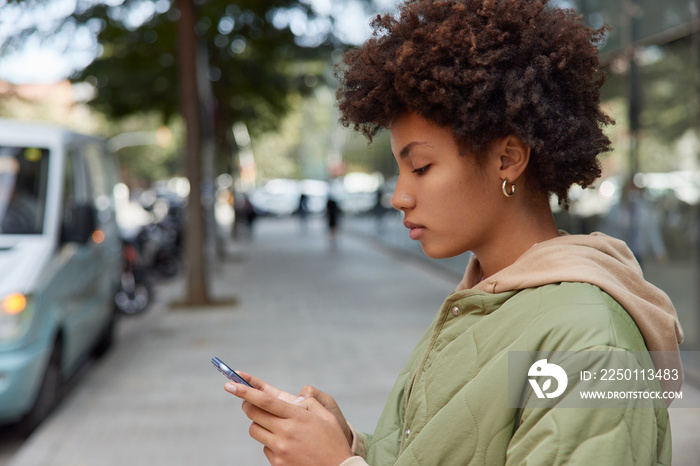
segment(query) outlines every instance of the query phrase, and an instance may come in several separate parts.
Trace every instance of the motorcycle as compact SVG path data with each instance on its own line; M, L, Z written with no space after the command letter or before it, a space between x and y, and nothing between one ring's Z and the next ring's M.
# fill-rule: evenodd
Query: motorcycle
M121 277L120 288L115 295L114 300L117 309L124 314L129 315L138 314L146 310L153 298L153 288L146 269L142 262L140 254L136 246L127 240L122 240L122 245L123 263Z

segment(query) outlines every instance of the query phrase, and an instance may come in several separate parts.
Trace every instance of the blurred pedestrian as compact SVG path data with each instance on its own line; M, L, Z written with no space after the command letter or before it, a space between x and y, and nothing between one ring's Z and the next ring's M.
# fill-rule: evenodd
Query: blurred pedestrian
M332 191L329 193L326 205L326 216L328 227L328 233L330 248L334 250L337 246L337 235L339 219L341 211Z
M633 179L629 179L623 187L619 202L613 206L601 224L601 231L621 239L625 241L641 266L645 264L647 258L652 258L657 262L664 263L667 259L667 251L661 231L661 220L645 195L645 190L635 184Z
M249 197L248 193L242 192L236 192L234 195L234 216L233 235L234 239L238 239L242 232L250 239L253 235L254 223L257 217L257 213Z
M577 394L579 371L565 372L537 387L552 404L534 408L536 379L552 354L627 355L636 365L614 369L654 368L649 351L666 351L674 362L665 379L642 380L644 394L679 388L682 380L678 348L683 336L674 308L665 294L645 281L627 245L603 234L567 235L557 230L550 207L551 194L567 206L570 185L588 186L601 174L597 156L611 148L602 128L611 121L598 105L603 77L595 47L605 38L605 29L592 30L580 22L577 13L547 5L547 0L413 0L401 5L397 16L378 16L373 23L375 34L365 45L348 53L339 68L341 122L363 131L370 139L382 128L390 128L392 149L400 170L391 205L404 213L404 224L429 258L445 258L473 252L462 282L446 300L400 374L373 435L352 430L332 397L309 385L293 396L245 374L255 388L229 383L225 389L244 400L243 411L252 421L250 436L261 443L271 465L360 465L637 464L671 464L671 441L667 409L641 399L618 400L619 410L590 404L583 409L559 409L556 404ZM510 355L516 351L532 355L533 365L510 367ZM511 405L509 388L515 391L517 405ZM559 398L567 380L572 389Z
M301 193L299 199L299 203L296 212L299 218L300 227L302 233L306 233L307 229L308 209L308 197L305 193Z
M381 235L382 231L382 223L384 215L386 211L383 204L383 193L384 195L383 187L379 187L375 193L375 204L372 210L375 220L375 226L377 234Z

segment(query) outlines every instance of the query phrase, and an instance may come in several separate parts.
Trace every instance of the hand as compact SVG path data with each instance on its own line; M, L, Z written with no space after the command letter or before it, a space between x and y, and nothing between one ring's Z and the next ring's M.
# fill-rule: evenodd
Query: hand
M308 385L301 390L300 396L306 399L313 398L317 400L321 405L335 416L345 435L349 445L352 445L352 435L351 430L339 407L333 397L319 390L312 386Z
M334 398L312 386L308 385L303 388L299 396L295 396L266 383L263 381L244 372L237 371L237 373L259 390L261 390L285 401L298 404L305 399L310 398L316 399L324 407L334 415L346 436L349 445L352 445L352 433L348 424Z
M264 445L264 453L272 466L295 466L320 465L337 466L352 456L348 439L335 414L325 407L314 395L318 395L330 404L340 413L331 397L318 391L306 390L311 396L307 398L297 397L269 385L254 377L241 373L255 388L229 382L225 386L225 390L244 400L243 410L252 422L249 432L252 438Z

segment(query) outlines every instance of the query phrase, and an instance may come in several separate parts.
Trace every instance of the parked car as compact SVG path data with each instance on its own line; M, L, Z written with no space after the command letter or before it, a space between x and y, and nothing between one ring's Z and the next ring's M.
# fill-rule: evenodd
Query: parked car
M115 218L113 189L117 172L115 162L102 140L48 125L18 122L0 119L0 424L16 423L26 433L31 432L48 414L60 398L65 382L90 355L103 353L112 343L116 317L114 295L119 285L121 266L121 245Z

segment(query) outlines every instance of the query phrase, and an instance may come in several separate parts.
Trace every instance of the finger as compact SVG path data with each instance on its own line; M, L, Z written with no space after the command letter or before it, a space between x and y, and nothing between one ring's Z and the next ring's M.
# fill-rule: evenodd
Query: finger
M270 431L265 428L254 422L249 426L249 433L250 437L267 448L271 448L271 445L274 440L274 435Z
M240 371L235 371L240 375L247 381L255 388L262 391L269 393L276 397L288 402L293 402L297 397L285 391L281 390L274 386L269 384L258 378L247 373Z
M302 389L300 393L300 396L304 396L306 398L316 397L323 393L319 390L313 386L309 385L305 385Z
M285 420L260 408L248 402L244 401L243 404L242 409L247 417L256 424L262 428L270 432L276 432L281 424Z
M308 385L303 387L299 395L305 398L313 398L317 399L320 403L327 407L335 406L336 405L335 401L333 397L322 391L313 386Z
M278 417L287 418L292 414L297 407L289 402L282 400L267 392L245 386L245 385L229 382L223 387L230 393L244 400L261 409Z
M268 461L271 465L274 464L275 464L274 461L275 457L273 452L269 447L265 446L263 449L263 451Z
M262 387L267 384L262 380L256 377L255 377L248 373L241 371L234 371L239 375L251 385L255 388L258 389L262 389Z

